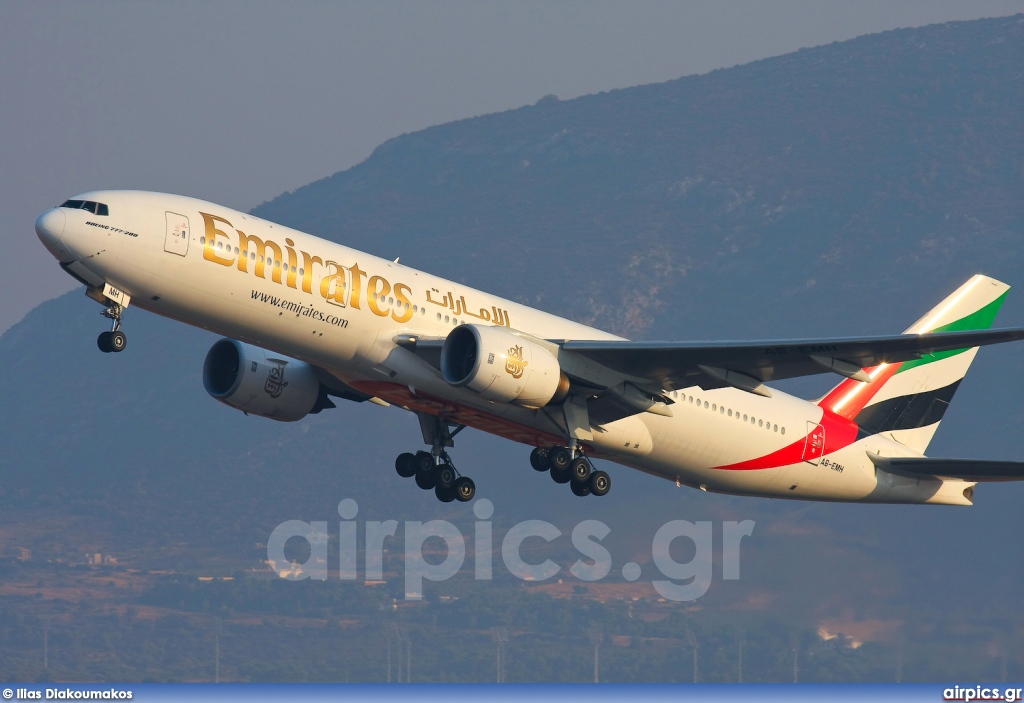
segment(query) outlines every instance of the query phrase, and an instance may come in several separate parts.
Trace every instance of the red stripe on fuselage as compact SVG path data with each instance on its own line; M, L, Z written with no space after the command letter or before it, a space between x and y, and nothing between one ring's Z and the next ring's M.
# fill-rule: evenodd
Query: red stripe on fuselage
M810 432L802 438L772 453L753 459L728 465L712 467L721 470L753 470L777 468L798 463L803 460L805 446L810 435ZM821 457L833 453L849 446L857 440L859 429L857 424L826 409L825 409L820 422L825 434L825 445Z

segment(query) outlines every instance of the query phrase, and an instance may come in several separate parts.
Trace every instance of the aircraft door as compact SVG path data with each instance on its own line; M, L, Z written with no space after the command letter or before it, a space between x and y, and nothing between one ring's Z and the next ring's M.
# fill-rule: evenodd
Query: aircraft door
M164 251L181 256L186 256L189 242L189 221L187 217L171 212L166 212L166 229Z
M803 461L816 466L818 465L824 452L825 442L825 430L822 425L807 421L808 434L805 443L803 454Z

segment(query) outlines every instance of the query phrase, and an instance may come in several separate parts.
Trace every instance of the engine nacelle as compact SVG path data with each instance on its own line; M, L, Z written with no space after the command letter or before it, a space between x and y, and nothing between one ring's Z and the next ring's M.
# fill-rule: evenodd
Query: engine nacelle
M569 389L569 380L561 370L556 358L545 348L513 334L502 327L477 325L462 325L453 329L448 335L442 347L440 363L443 377L453 386L469 388L489 400L531 407L540 407L563 400Z
M215 399L244 412L284 422L298 421L312 412L319 412L323 396L320 382L313 367L303 362L234 340L225 338L215 343L207 354L203 369L203 380L206 391Z

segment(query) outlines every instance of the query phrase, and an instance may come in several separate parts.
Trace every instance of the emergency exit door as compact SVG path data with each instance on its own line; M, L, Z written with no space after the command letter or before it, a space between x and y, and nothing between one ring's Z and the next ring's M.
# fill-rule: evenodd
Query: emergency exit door
M170 212L166 212L166 229L164 250L169 253L175 254L184 257L187 253L189 242L189 220L185 216Z

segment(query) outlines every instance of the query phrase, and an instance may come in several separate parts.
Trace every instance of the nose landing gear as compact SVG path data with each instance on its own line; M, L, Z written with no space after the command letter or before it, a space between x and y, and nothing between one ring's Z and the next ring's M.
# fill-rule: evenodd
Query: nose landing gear
M107 283L102 288L90 286L86 290L86 296L102 304L105 308L101 314L111 320L111 329L100 334L97 339L97 346L103 353L120 352L126 348L127 340L125 333L121 331L122 318L130 302L130 296L125 292Z
M126 348L127 342L126 334L120 330L124 310L124 306L114 302L110 302L101 314L112 321L111 330L101 333L97 339L97 346L103 353L120 352Z

